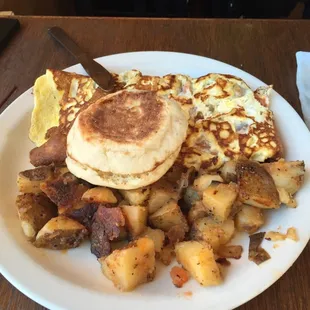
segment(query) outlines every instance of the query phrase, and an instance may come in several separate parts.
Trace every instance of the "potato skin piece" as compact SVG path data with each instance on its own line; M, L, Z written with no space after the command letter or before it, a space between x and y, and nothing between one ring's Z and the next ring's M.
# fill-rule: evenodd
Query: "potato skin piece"
M244 203L256 207L261 208L272 209L276 209L280 207L280 201L278 192L274 182L270 175L261 165L256 162L248 160L239 160L236 164L236 171L239 188L239 200Z
M43 193L33 194L35 193L26 193L17 196L16 203L17 208L19 217L23 231L28 240L34 240L37 234L46 223L52 218L57 216L57 206L50 201L47 196Z
M127 246L121 249L113 251L109 256L100 258L98 260L101 265L101 269L104 275L113 282L115 286L122 291L130 291L139 285L153 280L154 278L156 269L155 264L155 253L154 242L148 238L141 238L132 242Z
M82 225L76 221L62 215L51 219L39 232L34 243L35 247L50 248L48 249L59 250L68 249L78 247L88 234L87 229Z

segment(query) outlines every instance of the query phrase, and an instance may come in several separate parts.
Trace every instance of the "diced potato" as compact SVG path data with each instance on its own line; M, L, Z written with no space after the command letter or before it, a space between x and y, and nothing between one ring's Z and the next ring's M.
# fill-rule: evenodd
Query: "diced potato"
M197 201L192 207L189 211L188 216L188 220L191 225L196 219L202 218L208 215L209 213L208 209L205 206L202 201Z
M103 274L114 283L115 287L123 291L129 291L141 284L152 281L155 275L155 255L154 242L148 238L141 238L131 243L125 248L113 251L109 256L97 259L100 263Z
M228 183L231 182L235 182L237 181L236 170L236 161L232 160L225 163L224 164L220 170L221 175L224 181Z
M172 227L176 225L181 225L187 233L188 229L188 225L186 220L181 210L176 201L172 200L168 202L158 210L148 217L152 227L158 228L166 232Z
M117 203L117 199L111 190L107 188L103 187L96 187L89 189L83 194L82 199L83 201L87 202L91 202L106 204L113 204Z
M148 202L148 210L149 214L153 214L155 212L170 200L172 199L177 200L178 198L178 193L175 191L170 183L163 181L159 180L161 181L157 182L151 186L151 191L150 196Z
M259 228L263 226L264 222L264 216L262 210L259 208L254 207L246 205L243 205L241 210L237 213L235 217L235 221L236 227L238 231L243 231L248 233L251 234L255 233Z
M230 214L234 203L238 195L238 186L234 183L230 183L227 184L210 185L207 189L203 191L203 203L215 220L222 222L226 220Z
M140 188L131 190L120 190L120 192L124 199L128 201L130 205L144 205L149 197L150 193L151 192L150 187L142 187L144 188Z
M57 216L57 206L50 201L46 195L42 193L37 194L29 193L25 193L27 194L18 195L16 201L16 205L18 210L19 220L20 218L22 228L25 235L30 241L34 240L37 234L46 223L52 218Z
M253 161L247 160L239 160L236 164L236 169L237 177L239 188L239 200L244 203L256 207L261 208L272 209L276 209L280 207L280 201L278 192L274 182L272 178L268 172L258 163Z
M122 206L121 208L125 218L126 224L125 224L132 237L136 237L142 233L146 228L148 212L146 207L140 206L130 206L126 205L128 206Z
M163 231L159 229L153 229L149 227L147 227L147 229L139 236L141 237L145 237L149 238L154 241L155 251L156 253L160 253L162 251L165 239L165 235Z
M78 247L88 234L87 229L81 224L74 220L64 216L57 216L59 217L52 218L39 232L36 237L34 244L37 247L47 248L56 250L60 250L73 248Z
M170 265L175 255L174 248L173 246L169 245L166 246L165 245L160 253L158 253L157 257L163 264L167 266Z
M262 165L268 172L272 177L274 181L277 188L284 188L289 194L293 195L299 190L303 183L304 179L305 170L305 166L304 161L297 161L287 162L283 160L279 160L281 161L271 163L267 163Z
M207 286L218 285L222 283L222 277L218 266L215 260L212 248L209 244L203 244L199 242L195 241L185 241L177 244L175 248L176 256L178 262L190 273L192 277L196 280L203 286Z
M206 175L202 175L195 180L193 184L194 189L195 189L199 192L201 192L205 190L206 188L210 186L212 182L223 182L223 180L221 176L219 175L214 175L204 174Z
M17 182L18 188L21 193L38 193L42 192L40 185L41 183L46 181L52 178L53 174L53 170L52 167L48 166L45 166L41 167L36 167L38 168L23 171L18 174Z
M297 206L297 202L296 201L291 194L290 194L283 188L277 188L279 194L280 202L284 204L289 207L294 208L298 207Z
M220 246L225 244L229 242L232 238L235 230L234 223L233 219L228 219L222 223L215 222L212 218L208 217L204 217L199 219L195 221L192 227L192 231L191 232L192 238L198 241L202 240L210 244L216 252Z

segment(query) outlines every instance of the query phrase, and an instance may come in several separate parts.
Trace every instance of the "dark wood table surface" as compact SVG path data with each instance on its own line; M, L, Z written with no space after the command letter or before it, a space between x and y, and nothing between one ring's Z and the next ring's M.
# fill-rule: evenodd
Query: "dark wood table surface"
M300 106L296 84L296 66L295 53L301 50L310 51L310 21L276 20L196 20L96 18L36 17L18 17L21 24L21 29L0 56L0 112L18 96L33 85L34 80L48 68L62 69L74 64L74 59L63 49L50 39L47 33L48 28L55 25L63 27L78 43L87 52L94 57L124 52L154 50L172 51L190 53L214 58L245 70L267 83L273 84L275 89L301 114ZM277 309L296 310L305 310L310 309L310 248L309 243L305 250L288 272L278 281L263 293L238 309L247 310ZM17 290L0 275L0 310L38 310L44 308L31 300Z

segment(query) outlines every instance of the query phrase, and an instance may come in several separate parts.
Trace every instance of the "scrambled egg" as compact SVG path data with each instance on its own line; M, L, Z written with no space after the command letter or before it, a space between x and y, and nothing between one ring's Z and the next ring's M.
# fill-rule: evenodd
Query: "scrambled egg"
M194 166L197 170L202 169L209 171L219 168L225 161L242 157L246 157L258 161L264 161L271 158L276 160L282 156L282 147L274 127L273 115L269 108L269 95L272 87L262 87L254 91L242 80L231 75L217 74L212 73L198 78L192 78L186 75L146 76L136 70L130 70L118 75L114 74L116 91L124 88L156 91L163 95L178 101L188 118L189 124L187 139L183 145L177 162L182 165L188 167ZM46 134L49 129L55 126L61 126L68 131L78 113L94 102L101 96L105 95L89 77L55 70L47 70L46 74L38 78L34 86L35 106L32 115L30 138L37 146L42 145L47 139Z

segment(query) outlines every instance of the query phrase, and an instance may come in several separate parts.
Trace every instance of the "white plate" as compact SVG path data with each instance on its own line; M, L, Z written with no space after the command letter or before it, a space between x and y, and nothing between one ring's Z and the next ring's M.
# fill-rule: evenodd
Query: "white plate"
M229 309L239 306L262 292L284 274L302 252L310 237L309 210L310 192L309 172L307 171L305 184L296 197L299 205L297 209L283 208L276 212L269 212L268 221L263 230L276 230L279 225L285 230L292 226L296 227L300 238L300 242L283 241L278 249L272 249L272 242L264 241L263 246L271 254L272 259L258 267L247 259L248 239L247 235L238 235L232 243L244 245L244 253L241 259L233 262L232 266L226 269L224 285L211 288L202 288L192 280L181 289L174 288L169 275L170 268L158 268L156 279L151 283L142 286L130 293L119 293L102 274L95 257L90 253L88 244L67 253L37 249L27 242L22 233L14 205L17 192L15 181L18 172L30 167L28 160L28 153L33 146L28 139L28 131L33 103L33 97L30 89L12 103L0 117L0 234L0 271L10 282L26 295L50 309L72 309L76 310L95 309L117 309L134 308L138 310L179 309ZM161 75L172 73L181 73L197 77L212 72L227 73L242 77L253 89L265 84L249 74L231 66L211 59L185 54L158 52L141 52L113 55L97 59L112 72L119 72L133 68L141 70L144 74ZM291 106L277 93L273 91L271 108L274 112L277 125L283 139L286 150L286 158L290 160L305 159L306 166L310 168L310 134L303 122ZM70 68L70 72L85 73L79 64ZM190 298L186 292L193 292Z

